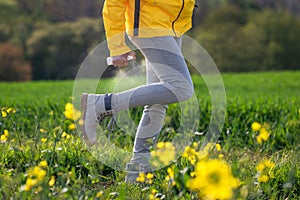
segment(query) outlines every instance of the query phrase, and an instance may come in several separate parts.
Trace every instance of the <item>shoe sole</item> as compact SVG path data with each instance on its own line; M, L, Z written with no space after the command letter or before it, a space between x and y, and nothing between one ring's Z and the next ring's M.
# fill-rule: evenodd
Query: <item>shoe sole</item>
M82 116L83 124L81 127L82 132L82 136L85 141L85 143L89 146L93 146L95 143L90 142L88 139L87 134L85 130L85 121L86 115L87 101L88 95L87 93L83 93L81 97L81 107L83 114Z

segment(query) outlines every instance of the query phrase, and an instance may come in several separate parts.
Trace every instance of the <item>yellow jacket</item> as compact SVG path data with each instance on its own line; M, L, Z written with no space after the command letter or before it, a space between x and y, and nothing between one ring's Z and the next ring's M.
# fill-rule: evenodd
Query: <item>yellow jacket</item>
M121 55L130 51L129 47L125 44L125 31L130 36L145 38L160 36L180 36L190 29L192 25L192 15L195 3L195 0L105 0L102 14L104 22L110 55L113 56Z

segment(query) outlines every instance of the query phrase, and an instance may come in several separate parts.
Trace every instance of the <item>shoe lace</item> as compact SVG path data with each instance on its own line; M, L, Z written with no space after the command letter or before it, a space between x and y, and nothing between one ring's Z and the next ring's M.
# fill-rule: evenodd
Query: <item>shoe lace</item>
M108 111L101 113L100 114L97 118L97 122L98 122L100 126L101 124L106 117L110 117L114 115L114 111L112 110L108 110Z
M111 118L108 123L106 129L107 127L108 133L108 139L110 139L110 135L115 128L116 124L116 120L114 110L110 110L105 112L104 112L100 114L97 118L98 124L101 125L103 121L106 117L111 117Z

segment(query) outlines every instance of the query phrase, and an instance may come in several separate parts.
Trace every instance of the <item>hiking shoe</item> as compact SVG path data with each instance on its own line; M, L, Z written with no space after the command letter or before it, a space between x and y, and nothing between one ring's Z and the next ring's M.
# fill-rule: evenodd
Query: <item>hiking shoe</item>
M81 97L81 101L82 117L83 121L82 130L82 134L83 138L88 146L92 146L97 143L98 138L97 135L97 131L98 125L102 123L105 118L113 116L114 112L112 109L106 111L105 98L109 97L107 94L103 95L104 94L97 95L99 94L89 94L83 93Z

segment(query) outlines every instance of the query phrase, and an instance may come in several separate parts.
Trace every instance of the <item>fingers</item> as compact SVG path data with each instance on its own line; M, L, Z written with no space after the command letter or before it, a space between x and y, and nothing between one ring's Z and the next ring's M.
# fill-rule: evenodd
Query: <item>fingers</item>
M134 61L136 58L136 53L134 51L130 51L128 54L128 55L133 57Z
M128 65L128 61L127 58L128 56L132 56L134 60L135 58L136 60L136 55L134 51L130 51L132 52L129 52L119 56L114 56L112 57L113 65L117 67L124 67Z
M117 67L123 67L128 65L127 56L124 55L126 54L120 56L116 56L112 57L113 65Z

